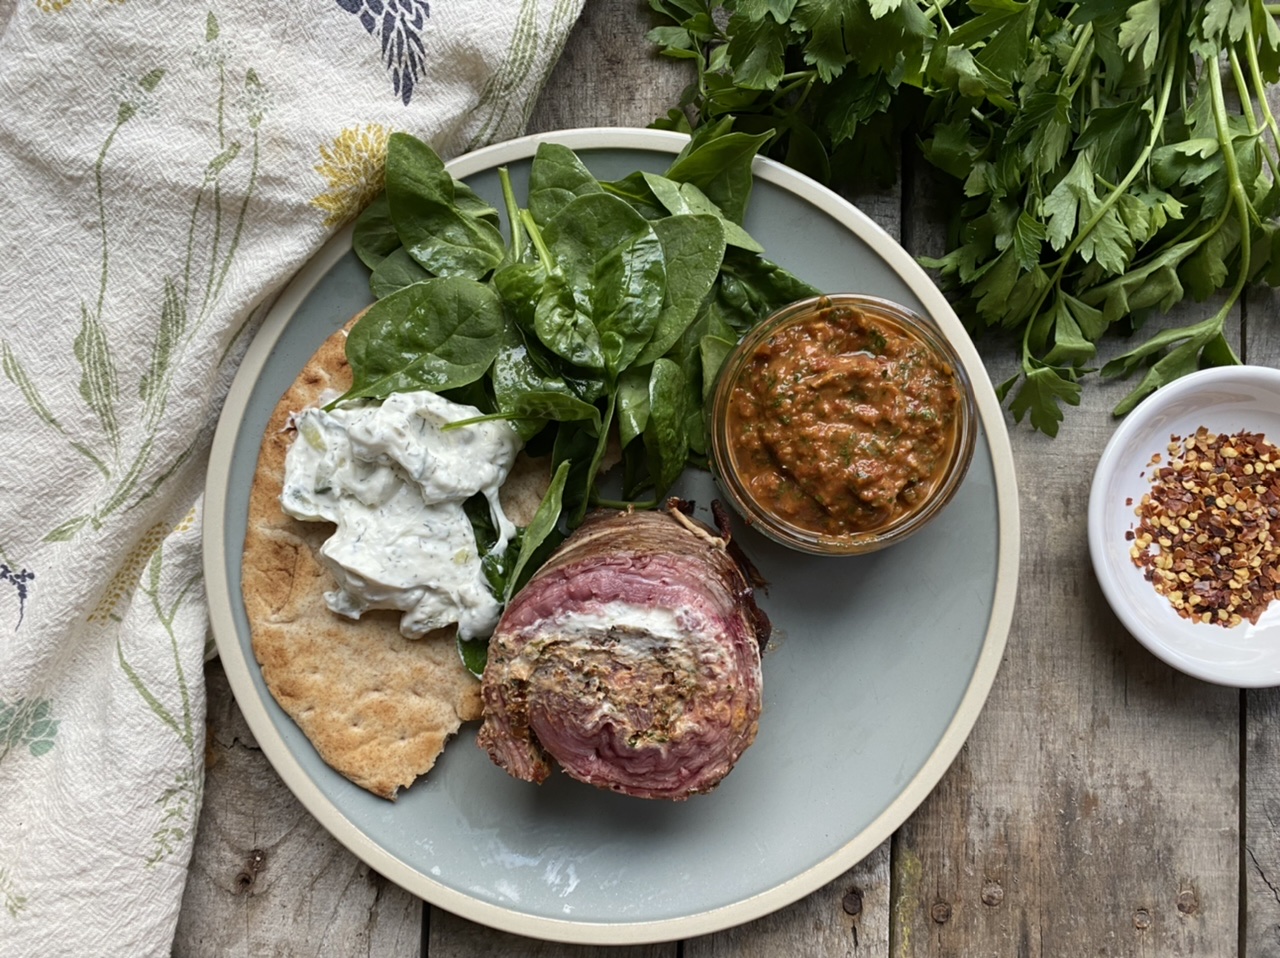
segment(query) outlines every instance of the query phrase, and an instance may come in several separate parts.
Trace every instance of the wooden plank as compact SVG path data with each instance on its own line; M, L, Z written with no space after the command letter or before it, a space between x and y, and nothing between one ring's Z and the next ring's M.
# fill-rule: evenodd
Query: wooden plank
M597 947L564 944L531 939L479 925L433 907L426 932L428 958L599 958L606 955L610 958L677 958L678 948L676 943L631 946Z
M1245 691L1244 822L1243 826L1242 879L1246 918L1243 954L1250 958L1280 955L1280 688ZM1244 361L1252 364L1280 367L1280 295L1267 289L1254 291L1246 301ZM1272 442L1280 443L1280 437L1268 436Z
M889 953L889 844L887 840L869 856L844 875L805 898L772 914L732 929L685 941L682 958L772 958L797 955L824 956L847 958L881 958Z
M394 956L417 956L421 950L422 902L368 868L330 836L294 798L261 752L235 703L220 662L213 661L205 669L208 702L205 793L194 852L172 952L176 958L223 958L266 954L299 956L360 953Z
M932 796L898 833L894 848L893 955L1015 955L1032 958L1072 955L1232 955L1237 948L1239 695L1236 691L1193 680L1162 664L1127 634L1106 605L1090 566L1085 521L1092 470L1115 425L1108 412L1129 386L1103 384L1089 381L1081 407L1069 410L1062 434L1055 440L1011 426L1023 517L1022 561L1018 601L1008 650L987 705L963 752ZM913 187L921 217L908 230L915 252L938 255L945 232L924 213L942 207L935 188L923 182ZM980 345L996 382L1016 370L1012 345L998 340Z
M530 133L590 127L645 127L678 101L680 93L691 77L687 63L653 55L644 37L650 26L647 9L635 0L592 0L586 4L532 113L529 128Z

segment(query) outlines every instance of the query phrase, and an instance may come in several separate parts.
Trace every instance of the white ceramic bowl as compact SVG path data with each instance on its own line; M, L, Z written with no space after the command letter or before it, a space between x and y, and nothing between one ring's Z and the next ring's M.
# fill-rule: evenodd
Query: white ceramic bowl
M1280 370L1255 365L1210 368L1187 376L1155 392L1124 419L1105 449L1094 474L1088 512L1088 534L1094 571L1113 611L1137 639L1164 662L1205 681L1236 687L1280 687L1280 601L1273 602L1254 625L1247 621L1233 628L1194 622L1179 616L1164 596L1158 594L1129 556L1132 544L1124 534L1138 524L1134 509L1150 486L1151 457L1158 452L1165 462L1171 435L1186 436L1202 425L1214 433L1246 431L1263 433L1270 443L1280 445Z

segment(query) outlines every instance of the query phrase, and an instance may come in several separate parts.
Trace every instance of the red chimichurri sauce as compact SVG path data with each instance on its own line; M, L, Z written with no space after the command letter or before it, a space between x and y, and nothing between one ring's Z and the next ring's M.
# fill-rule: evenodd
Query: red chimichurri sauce
M957 410L962 398L951 366L905 327L852 306L833 304L822 307L784 326L760 344L740 372L730 395L727 424L729 450L740 480L757 504L788 523L818 535L835 537L874 532L922 505L946 470L955 441Z

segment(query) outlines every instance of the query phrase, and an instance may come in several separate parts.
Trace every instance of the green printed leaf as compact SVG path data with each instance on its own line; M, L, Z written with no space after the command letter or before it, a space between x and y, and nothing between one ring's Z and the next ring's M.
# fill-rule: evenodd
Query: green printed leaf
M78 516L61 524L43 538L43 542L55 542L70 541L92 517L86 516Z
M139 85L147 92L153 92L160 82L166 71L162 68L157 68L150 71L139 79Z
M98 418L113 447L119 447L119 429L115 408L118 392L116 368L111 353L103 324L82 305L82 322L80 330L74 341L74 353L82 369L82 375L79 387L80 394Z
M15 749L25 747L34 757L41 757L53 749L61 720L52 717L52 702L48 699L32 699L20 698L12 702L0 701L0 761Z
M148 369L141 379L139 391L147 410L149 422L155 422L163 412L167 394L172 356L186 328L187 318L185 301L181 298L176 282L166 276L164 286L164 297L160 319Z

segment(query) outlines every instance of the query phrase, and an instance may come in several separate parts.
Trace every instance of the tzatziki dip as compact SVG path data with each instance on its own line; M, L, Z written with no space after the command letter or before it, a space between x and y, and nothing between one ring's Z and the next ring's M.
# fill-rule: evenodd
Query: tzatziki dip
M401 609L400 632L411 639L455 623L463 639L490 635L499 618L502 607L487 586L472 526L462 504L477 493L485 495L498 539L492 551L501 553L517 530L500 507L498 493L522 444L517 432L506 421L487 421L445 430L444 425L483 415L474 407L457 404L428 391L393 394L382 403L346 406L333 409L308 408L294 416L298 435L288 451L281 502L284 512L298 520L335 522L337 528L320 550L320 557L339 585L324 597L331 611L354 619L370 609Z

